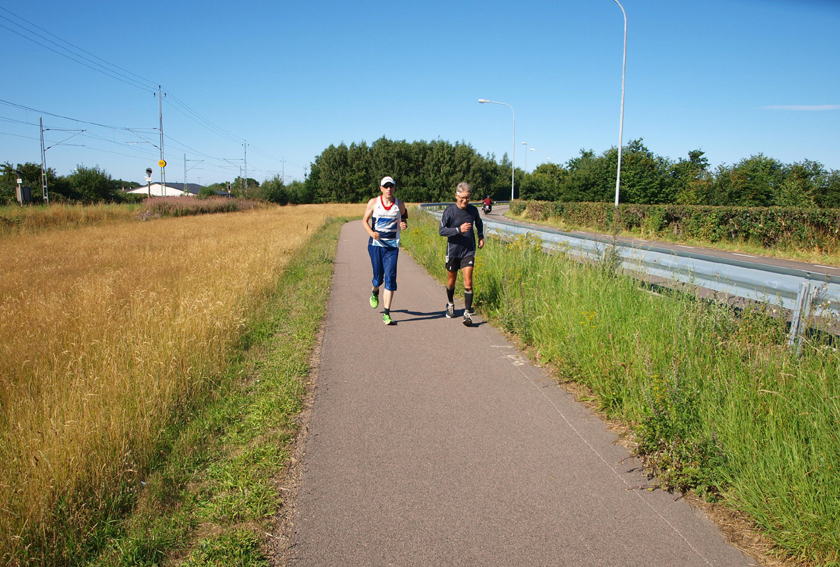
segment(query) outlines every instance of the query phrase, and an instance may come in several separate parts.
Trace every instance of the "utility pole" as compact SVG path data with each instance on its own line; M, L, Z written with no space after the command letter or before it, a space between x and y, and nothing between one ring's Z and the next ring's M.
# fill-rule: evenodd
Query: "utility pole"
M195 167L205 160L188 160L185 153L184 155L184 192L188 192L187 174L188 170L193 168L187 168L187 163L190 161L197 161L196 165L192 167ZM200 176L199 179L199 186L200 184Z
M48 181L46 165L46 158L45 160L46 153L44 137L43 118L40 116L40 132L41 154L41 167L42 189L42 195L45 203L49 204L48 185Z
M248 180L247 179L247 140L245 140L244 147L244 159L245 191L245 195L247 199Z
M45 146L45 139L44 134L45 130L43 126L43 118L40 116L40 131L41 153L41 169L42 195L45 203L49 204L48 181L46 161L46 151L65 142L71 138L72 138L86 131L85 130L63 129L46 129L52 131L75 132L75 133L67 138L48 147Z
M164 136L162 112L162 97L161 86L159 85L158 97L159 101L160 136L160 160L161 172L162 194L165 198L166 194L165 167L166 164L164 156Z

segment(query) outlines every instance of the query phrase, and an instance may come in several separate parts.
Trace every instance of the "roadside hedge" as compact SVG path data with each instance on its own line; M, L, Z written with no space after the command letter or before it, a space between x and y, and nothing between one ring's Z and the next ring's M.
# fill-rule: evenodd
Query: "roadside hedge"
M840 250L840 209L765 207L729 207L686 205L656 205L620 204L617 208L610 203L515 201L510 208L513 213L534 220L562 220L565 224L610 233L615 230L639 233L648 236L675 236L682 239L695 239L713 242L726 241L755 243L767 248L786 246L833 251Z

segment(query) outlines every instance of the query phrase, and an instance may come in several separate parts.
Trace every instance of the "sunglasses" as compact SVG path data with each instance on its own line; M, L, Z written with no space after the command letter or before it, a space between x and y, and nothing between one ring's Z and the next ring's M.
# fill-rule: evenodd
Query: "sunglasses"
M383 187L388 188L394 188L395 186L395 185L390 183L386 183Z

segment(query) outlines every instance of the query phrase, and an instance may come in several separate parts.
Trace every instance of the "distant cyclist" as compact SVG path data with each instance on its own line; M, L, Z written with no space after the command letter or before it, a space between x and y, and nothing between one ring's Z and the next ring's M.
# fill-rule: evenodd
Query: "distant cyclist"
M447 238L446 264L447 276L446 290L447 294L446 318L454 318L454 290L458 270L462 270L465 293L465 309L462 323L467 326L472 326L472 310L473 292L472 277L475 260L476 246L475 238L477 232L479 249L484 246L483 224L477 208L469 203L472 188L467 182L460 182L455 190L456 203L448 207L443 213L439 228L439 234Z
M394 197L395 181L389 176L385 176L380 183L381 196L370 199L363 217L364 228L369 234L368 250L373 271L372 288L370 304L373 309L378 308L380 287L384 281L385 290L383 300L384 309L383 322L387 325L395 324L389 313L393 296L397 288L397 264L399 252L400 231L407 227L407 211L403 202Z

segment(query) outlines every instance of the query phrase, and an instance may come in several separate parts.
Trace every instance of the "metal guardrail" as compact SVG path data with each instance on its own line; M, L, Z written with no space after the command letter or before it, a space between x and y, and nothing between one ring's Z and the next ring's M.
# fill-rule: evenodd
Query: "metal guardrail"
M779 306L792 312L795 326L811 312L817 316L840 317L840 277L803 270L737 260L688 251L676 251L651 245L635 246L596 237L584 237L549 228L533 228L501 220L483 220L486 233L508 237L526 235L541 239L544 247L585 259L596 260L602 259L607 251L613 247L623 269L686 284L745 299ZM452 203L427 203L419 206L438 218L442 215L439 209Z

